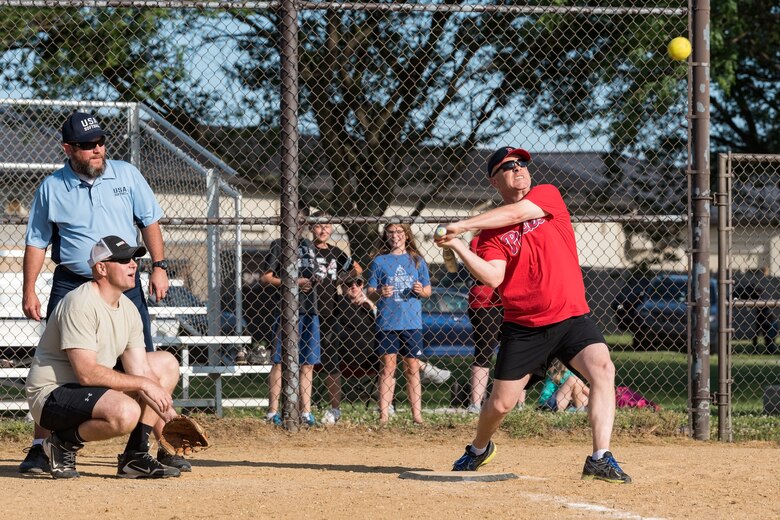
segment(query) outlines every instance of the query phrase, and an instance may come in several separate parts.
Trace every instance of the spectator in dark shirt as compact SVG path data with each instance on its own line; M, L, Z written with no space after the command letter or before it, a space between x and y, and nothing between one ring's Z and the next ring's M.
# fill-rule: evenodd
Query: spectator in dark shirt
M350 372L369 376L378 374L379 359L375 351L376 333L375 335L376 305L364 294L364 279L360 276L347 275L342 278L342 297L338 300L339 314L339 326L340 349L342 364L350 364Z
M299 387L301 422L312 427L316 422L311 410L311 401L314 366L320 363L320 326L317 303L317 264L314 244L307 238L299 236L297 256L298 277L299 319L298 327L299 339L299 357L298 362L300 366ZM272 361L273 365L269 377L269 406L266 419L276 425L282 425L282 418L278 410L282 386L282 356L280 315L277 314L273 329L275 350ZM278 288L281 286L281 238L272 242L266 263L266 272L261 276L260 283ZM298 211L308 217L308 207L301 206ZM299 234L304 227L299 226Z
M362 271L361 266L348 254L336 246L329 243L333 230L333 225L329 223L316 223L311 225L317 267L316 271L318 308L320 325L321 362L326 374L326 382L331 408L323 415L322 422L326 424L335 424L341 417L340 405L341 399L341 379L338 334L339 313L337 305L338 293L338 279L340 275L347 274L359 275ZM313 217L330 217L326 212L315 212Z

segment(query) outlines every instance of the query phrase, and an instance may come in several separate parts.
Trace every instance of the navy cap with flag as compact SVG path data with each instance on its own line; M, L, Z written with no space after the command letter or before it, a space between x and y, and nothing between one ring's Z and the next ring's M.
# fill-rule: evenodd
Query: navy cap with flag
M514 156L523 161L531 161L531 154L526 150L521 148L507 147L503 147L496 150L489 159L487 165L487 174L488 178L493 177L495 168L508 156Z
M100 125L96 117L90 114L81 112L73 112L67 119L63 125L62 130L62 142L67 143L82 143L96 140L107 135Z

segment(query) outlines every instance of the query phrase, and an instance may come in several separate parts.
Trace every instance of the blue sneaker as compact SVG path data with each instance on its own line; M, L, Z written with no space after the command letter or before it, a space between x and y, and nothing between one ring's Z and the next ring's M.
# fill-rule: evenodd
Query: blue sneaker
M474 455L471 449L471 445L466 446L464 455L456 461L453 466L452 471L475 471L480 467L486 464L492 460L496 453L496 447L492 440L489 442L485 452L480 455Z
M316 425L316 421L314 416L313 413L309 412L307 413L302 413L301 416L301 422L310 427L312 427Z
M608 450L601 459L593 460L591 456L587 456L582 474L582 480L600 480L611 483L627 484L632 482L631 477L626 474L620 467L618 463L614 458L612 454Z
M268 413L266 417L266 421L273 424L275 426L281 426L282 424L282 420L281 415L277 412L273 412L275 413Z

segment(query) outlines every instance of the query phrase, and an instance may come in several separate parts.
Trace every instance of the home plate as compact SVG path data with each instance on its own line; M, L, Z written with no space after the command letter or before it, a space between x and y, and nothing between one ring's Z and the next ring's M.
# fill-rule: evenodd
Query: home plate
M416 480L446 482L493 482L519 478L515 473L487 473L465 472L459 472L449 471L445 472L425 471L407 471L399 475L399 478Z

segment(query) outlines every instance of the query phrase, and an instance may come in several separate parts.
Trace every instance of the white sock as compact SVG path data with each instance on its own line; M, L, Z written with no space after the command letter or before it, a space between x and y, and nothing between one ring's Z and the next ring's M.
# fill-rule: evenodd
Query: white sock
M276 412L268 412L266 416L266 419L270 420L271 419L278 413Z
M607 451L610 451L607 449L600 449L593 453L592 457L591 455L592 460L598 460L602 458Z
M45 439L34 439L32 443L32 446L38 445L42 445L44 440Z
M470 449L470 450L473 454L477 456L481 455L486 452L487 446L483 447L485 448L476 448L473 444Z

